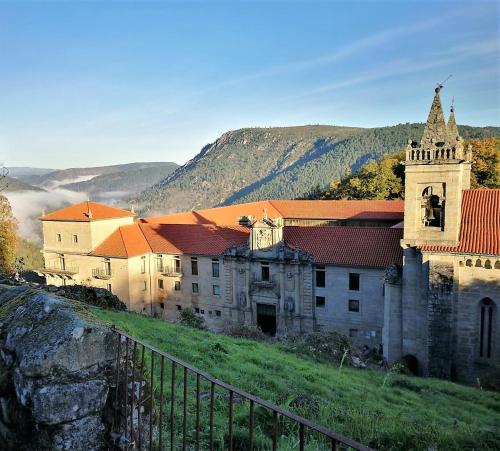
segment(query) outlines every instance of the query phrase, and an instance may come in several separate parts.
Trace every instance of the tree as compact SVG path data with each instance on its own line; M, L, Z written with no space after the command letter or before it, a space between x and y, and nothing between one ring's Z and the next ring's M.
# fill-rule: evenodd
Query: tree
M12 213L12 210L7 198L0 194L0 272L9 273L13 272L16 254L18 224Z
M490 188L500 188L500 138L497 137L493 138L471 140L466 143L472 145L473 162L472 166L471 187L476 188L482 186Z

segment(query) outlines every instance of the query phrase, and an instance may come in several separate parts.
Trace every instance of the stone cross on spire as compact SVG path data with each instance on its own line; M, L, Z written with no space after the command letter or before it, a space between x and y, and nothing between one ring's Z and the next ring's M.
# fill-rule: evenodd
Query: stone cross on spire
M432 147L432 144L438 142L446 142L448 137L447 128L441 102L439 93L443 85L439 85L435 90L435 94L425 127L421 141L421 148L426 149Z

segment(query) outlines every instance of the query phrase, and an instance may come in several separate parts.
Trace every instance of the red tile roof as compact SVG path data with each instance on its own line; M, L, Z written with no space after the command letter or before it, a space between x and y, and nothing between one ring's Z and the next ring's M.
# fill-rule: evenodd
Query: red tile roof
M237 226L229 227L228 226L222 227L212 225L188 224L181 225L177 224L139 224L139 226L153 252L158 253L164 253L198 255L218 256L223 254L224 250L230 247L242 245L248 241L249 229Z
M354 266L384 268L394 264L402 265L403 253L399 242L403 236L403 229L373 227L284 227L284 238L286 243L312 255L315 262L345 266Z
M282 217L286 218L309 219L355 219L366 220L370 219L391 220L399 220L403 219L404 209L404 201L398 200L391 201L383 200L276 200L269 201L280 213Z
M423 251L452 252L495 255L500 255L500 189L476 189L463 191L461 227L458 246L424 246L420 248Z
M121 226L92 251L90 255L111 257L126 258L145 254L151 252L151 249L138 224L131 224L133 225Z
M404 201L367 200L269 200L194 211L162 216L141 219L142 222L149 223L172 224L202 224L225 225L238 225L238 217L251 215L258 219L261 219L264 209L270 218L280 217L294 219L358 219L363 220L374 219L399 221L403 219Z
M121 218L124 217L132 217L136 215L129 211L116 208L95 202L85 201L47 214L39 218L43 221L65 221L88 222L96 220Z

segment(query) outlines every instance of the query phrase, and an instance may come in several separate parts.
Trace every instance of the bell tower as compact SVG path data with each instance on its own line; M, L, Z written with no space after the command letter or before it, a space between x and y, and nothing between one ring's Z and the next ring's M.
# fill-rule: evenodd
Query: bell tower
M406 151L405 172L405 207L403 247L414 247L424 245L433 245L456 246L459 238L461 214L462 191L470 188L471 148L465 149L463 140L460 136L455 121L454 110L452 105L449 121L446 125L440 98L440 92L443 87L440 83L435 90L434 98L420 143L409 139Z

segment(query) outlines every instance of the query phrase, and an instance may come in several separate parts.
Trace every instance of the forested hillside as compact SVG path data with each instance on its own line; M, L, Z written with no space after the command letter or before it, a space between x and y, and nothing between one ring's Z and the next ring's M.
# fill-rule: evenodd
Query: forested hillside
M423 130L423 124L400 124L395 126L367 129L330 126L305 126L299 127L242 129L225 133L214 143L204 147L196 157L140 196L137 201L142 214L167 213L272 198L294 198L307 196L315 187L328 185L332 179L339 178L350 172L357 170L370 160L374 160L403 147L409 138L420 140ZM460 133L466 139L500 136L500 127L479 127L459 126Z
M35 191L45 191L38 187L34 186L12 177L8 176L2 176L0 179L0 191L7 192L12 192Z

